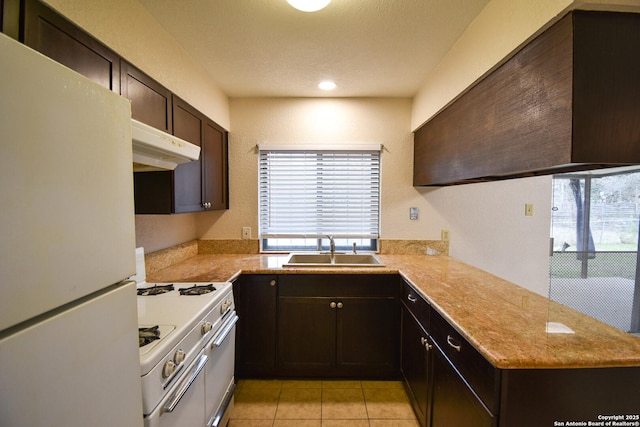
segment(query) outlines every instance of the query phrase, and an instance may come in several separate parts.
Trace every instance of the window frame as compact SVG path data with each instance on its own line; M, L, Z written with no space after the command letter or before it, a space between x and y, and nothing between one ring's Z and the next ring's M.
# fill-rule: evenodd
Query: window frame
M271 143L258 145L258 190L259 218L258 231L261 252L297 252L324 251L329 249L329 234L333 237L338 251L352 250L355 242L358 250L377 252L380 237L381 199L381 182L382 146L378 144L275 144ZM302 231L288 232L285 217L283 225L270 224L274 217L279 221L277 209L271 209L272 195L281 197L285 190L272 184L274 163L282 162L275 167L288 167L286 163L287 154L291 154L292 162L298 161L304 156L302 163L310 163L309 172L314 174L306 182L317 189L311 193L318 206L308 209L308 196L294 196L294 203L302 203L303 211L323 213L318 221L302 222ZM365 186L354 190L350 184L346 185L348 200L354 203L346 206L347 218L342 225L331 224L337 222L333 216L326 217L326 212L330 211L334 214L344 208L342 204L333 211L326 205L336 205L326 197L328 185L344 185L343 173L347 173L360 183L364 180ZM367 226L358 230L348 228L355 221L362 222ZM359 168L345 164L359 161L363 171L353 172ZM349 196L348 191L353 191L354 197ZM280 157L270 158L270 153ZM336 227L334 232L329 231L332 227ZM279 176L280 181L287 174ZM302 185L295 182L293 186ZM307 187L305 194L310 192ZM309 229L303 228L310 224ZM371 177L371 183L366 182Z

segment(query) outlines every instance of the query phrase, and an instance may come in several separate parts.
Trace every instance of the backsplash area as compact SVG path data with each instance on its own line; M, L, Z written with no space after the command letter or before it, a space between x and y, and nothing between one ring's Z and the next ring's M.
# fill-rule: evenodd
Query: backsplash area
M205 239L203 240L194 240L153 252L145 254L146 273L150 274L185 260L199 254L259 254L259 239ZM394 240L380 239L380 254L399 255L419 254L432 255L449 255L449 242L441 240Z

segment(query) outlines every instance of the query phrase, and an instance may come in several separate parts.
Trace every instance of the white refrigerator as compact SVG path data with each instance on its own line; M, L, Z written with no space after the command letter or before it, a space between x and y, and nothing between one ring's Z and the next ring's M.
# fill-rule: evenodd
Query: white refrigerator
M0 33L0 426L8 427L142 426L142 414L135 286L124 279L135 273L135 244L130 104L127 100Z

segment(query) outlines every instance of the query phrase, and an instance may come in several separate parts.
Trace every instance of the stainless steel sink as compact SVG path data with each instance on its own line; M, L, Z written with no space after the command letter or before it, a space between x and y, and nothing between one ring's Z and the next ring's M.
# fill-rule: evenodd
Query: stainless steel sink
M336 253L332 262L330 253L292 253L282 267L382 267L385 265L373 254L364 254Z

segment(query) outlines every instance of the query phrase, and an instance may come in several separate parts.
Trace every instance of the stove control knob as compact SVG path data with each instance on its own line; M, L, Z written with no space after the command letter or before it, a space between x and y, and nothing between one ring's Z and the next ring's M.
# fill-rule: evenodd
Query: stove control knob
M230 309L233 304L233 301L230 299L228 299L224 301L221 306L221 313L224 314Z
M204 335L211 331L213 326L211 322L207 321L202 324L201 330L201 334Z
M176 369L176 365L174 361L173 360L169 360L165 362L162 372L162 375L165 379L169 377L174 373Z
M184 351L182 349L178 349L175 353L174 355L174 359L173 359L176 365L178 365L182 363L185 359L186 355Z

